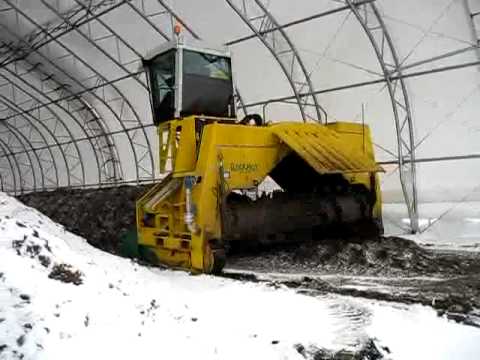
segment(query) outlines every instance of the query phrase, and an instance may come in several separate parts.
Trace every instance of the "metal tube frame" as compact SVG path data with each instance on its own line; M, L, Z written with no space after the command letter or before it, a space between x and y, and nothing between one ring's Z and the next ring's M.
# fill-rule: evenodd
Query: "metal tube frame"
M29 127L26 132L29 137L32 137L34 133L40 137L45 145L49 144L44 135L40 130L39 127L42 127L50 136L54 143L53 146L49 145L47 149L51 159L52 166L55 171L55 183L58 187L59 182L58 169L56 161L58 161L52 152L52 147L57 146L60 150L60 152L64 161L67 178L67 183L70 184L70 168L64 151L62 151L57 138L40 118L40 116L35 117L34 115L24 116L28 114L19 110L17 105L15 104L15 110L11 106L6 104L6 102L14 104L11 100L7 99L4 95L0 95L3 100L2 102L13 112L13 116L3 120L1 123L8 123L11 119L14 121L11 125L17 129L22 128ZM45 176L48 180L48 168L41 167L41 171L47 173ZM21 116L25 122L21 127L17 120ZM15 87L12 83L7 84L11 87L11 93L15 94ZM33 151L37 150L31 145L35 142L33 138L28 140ZM11 99L15 100L13 94ZM40 124L38 128L35 123Z
M37 190L37 180L35 174L35 167L33 163L32 158L30 155L30 151L26 149L26 144L31 145L28 141L29 140L25 141L25 138L18 129L16 129L7 123L1 124L6 127L18 143L24 149L24 153L27 157L28 163L26 164L21 163L25 169L22 171L19 166L20 176L24 180L24 184L27 180L29 173L31 173L32 182L31 186ZM34 152L35 157L38 163L41 161L38 158L38 153ZM45 184L43 182L44 178L42 173L42 188ZM8 144L11 149L12 144Z
M386 26L375 4L371 3L358 6L351 0L345 0L349 6L365 32L374 50L385 78L388 91L390 96L397 136L397 151L400 181L410 221L411 230L415 233L419 231L418 218L418 208L416 178L415 149L414 132L409 98L407 88L402 77L401 65L393 42ZM401 77L397 79L391 79L391 73L390 68ZM394 64L389 64L386 60L388 55Z
M480 6L477 4L475 8L476 12L472 10L471 1L469 0L463 0L464 7L467 17L467 22L470 28L472 37L477 45L476 52L477 57L480 61L480 31L479 27L477 23L478 19L480 19Z
M20 127L15 118L14 124L11 124L7 121L0 123L0 125L3 125L13 134L17 133L22 139L22 146L26 154L29 158L32 167L33 187L37 189L35 169L40 172L42 188L46 188L45 179L48 178L45 173L48 173L48 167L46 170L46 166L43 166L43 162L47 162L39 154L40 150L35 149L33 146L33 140L26 137L33 134L34 129L44 143L47 143L43 135L31 120L30 120L24 115L19 116L24 118L25 123ZM48 179L54 184L59 187L58 167L57 168L51 148L47 148L51 159L49 163L53 164L49 166L54 168L55 180ZM8 100L2 95L0 95L0 102L13 112L14 110L15 105L11 105ZM36 159L38 167L34 167L30 158L30 152L32 151ZM21 130L25 129L25 126L29 126L28 132L24 132L28 135L23 134ZM26 150L25 143L30 149L31 150Z
M22 183L21 178L18 179L20 184L17 184L17 175L21 176L16 157L10 153L9 147L0 137L0 147L4 155L3 157L0 157L0 160L6 158L9 165L10 170L11 174L11 177L6 177L5 181L12 178L13 187L9 192L7 189L7 192L17 195L19 188L21 193L23 191L23 187ZM15 173L14 164L17 169L18 173ZM2 185L4 180L2 176ZM13 157L13 163L11 162Z
M69 166L70 172L69 178L74 179L80 182L85 182L86 174L82 151L76 146L76 153L66 153L66 156L76 161L75 163ZM9 74L39 95L50 101L53 99L45 92L45 88L38 88L33 85L33 81L26 81L24 78L25 74L18 74L18 68L13 70L8 66L1 69L9 73ZM45 108L53 116L48 118L48 120L54 119L55 127L61 124L61 125L71 139L74 137L73 133L59 114L51 107L49 106ZM13 86L15 88L21 91L26 96L30 98L33 103L42 103L39 97L34 96L31 92L20 86L4 75L0 75L3 79L10 82ZM83 133L87 134L84 128L78 118L74 116L74 113L60 103L54 105L63 113L72 119ZM93 142L90 143L99 174L98 175L100 178L100 169L98 157ZM73 169L80 167L81 172L79 176L74 175ZM46 119L42 119L42 123L48 123ZM58 134L54 136L58 139Z
M309 102L307 97L304 101L299 95L302 90L306 87L312 94L313 88L310 77L297 50L287 34L268 10L259 0L225 0L233 10L251 30L269 51L277 62L291 87L296 98L302 118L305 122L309 117L320 122L327 122L327 116L325 110L319 105L315 95L311 95L311 100L316 105L315 109L316 117L308 114L303 102ZM284 42L284 48L279 48L280 42ZM299 77L295 77L297 71ZM256 15L251 15L254 11Z
M133 123L137 124L141 123L138 114L130 102L117 87L110 82L94 68L68 47L64 43L60 38L48 33L49 32L23 11L11 3L11 0L5 0L17 13L24 17L37 28L44 32L47 38L52 38L55 43L65 50L71 59L73 64L79 63L94 74L92 78L86 80L94 80L96 84L95 88L103 88L102 84L107 84L118 95L112 100L103 100L104 105L108 102L121 101L119 113L110 106L106 106L110 110L120 126L126 130L125 123ZM149 141L147 134L140 128L143 137L140 141L135 142L136 133L131 134L126 132L132 151L135 163L139 166L135 168L137 180L145 176L154 177L154 163ZM124 112L127 108L131 113L134 119L127 119ZM149 159L148 168L140 164L147 158ZM133 74L129 72L124 79L135 77L138 73ZM98 19L98 16L92 16L92 20ZM83 20L82 25L87 24L87 20ZM90 93L98 99L97 94ZM101 15L104 15L108 12L104 11ZM89 43L94 42L90 38ZM141 143L147 143L146 147ZM79 95L80 91L75 93ZM141 154L136 153L141 151Z
M43 116L39 110L36 115L21 111L16 102L16 90L22 91L22 96L29 98L31 102L40 103L40 100L26 91L17 84L14 83L4 75L0 74L0 77L5 80L10 87L11 100L2 95L3 100L15 105L15 109L11 108L13 115L7 117L1 122L7 122L12 119L15 121L12 125L19 128L21 124L18 124L18 117L22 117L26 120L24 128L27 124L30 128L27 133L32 136L34 132L39 135L45 145L53 148L58 147L65 163L65 167L67 178L67 183L71 185L71 170L78 166L82 156L78 147L75 147L76 153L66 152L59 144L58 140L60 136L55 133L55 130L64 132L68 135L70 139L74 138L65 122L51 109L44 106L52 116L47 118ZM50 156L52 160L56 175L55 174L56 182L58 182L58 168L56 164L58 160L49 149ZM48 142L39 127L40 127L44 129L47 134L51 137L53 144ZM53 131L46 124L53 119L55 122L55 127ZM84 177L83 164L82 167L81 176ZM71 165L67 158L71 161L76 160ZM42 168L43 171L47 172L48 168ZM28 114L30 119L27 119L26 114ZM38 128L35 123L39 124Z

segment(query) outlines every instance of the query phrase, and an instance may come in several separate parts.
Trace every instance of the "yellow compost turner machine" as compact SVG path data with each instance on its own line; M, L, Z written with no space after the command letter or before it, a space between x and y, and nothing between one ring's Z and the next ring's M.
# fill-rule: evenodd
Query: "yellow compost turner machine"
M372 224L381 232L381 201L377 172L382 169L375 162L369 128L360 124L341 122L327 124L292 122L265 123L259 115L250 115L241 120L236 119L230 57L228 52L209 48L189 46L177 41L157 51L144 62L149 82L153 115L158 128L161 173L167 175L137 201L137 227L138 245L149 251L159 263L196 272L217 273L224 267L229 249L258 248L305 239L319 237L333 227L341 228L358 224ZM276 184L272 192L260 192L259 186L268 188L269 184Z

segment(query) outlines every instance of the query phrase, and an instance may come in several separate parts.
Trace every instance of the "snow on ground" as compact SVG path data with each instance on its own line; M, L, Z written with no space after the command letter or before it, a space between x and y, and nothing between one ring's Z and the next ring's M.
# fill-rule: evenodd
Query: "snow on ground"
M480 201L464 201L458 202L443 202L421 203L419 206L419 224L421 233L413 235L406 235L408 232L409 220L406 208L404 204L396 203L383 203L383 219L386 235L402 236L427 246L444 250L453 250L480 251Z
M387 346L394 359L421 359L444 360L480 359L480 329L460 325L437 316L434 310L421 305L408 305L398 304L394 306L380 302L368 302L368 307L373 315L367 331L372 337L380 339L378 345ZM366 300L356 299L361 303Z
M298 295L291 291L207 276L191 276L184 272L163 270L141 266L131 261L110 255L93 248L82 239L71 234L36 211L25 207L11 198L2 195L0 199L0 271L2 275L0 282L0 318L4 319L0 325L0 344L8 346L0 354L0 358L10 358L12 350L24 354L27 359L79 359L103 357L121 359L158 354L167 359L179 359L195 357L206 359L303 359L293 346L298 343L313 344L334 350L354 345L361 340L353 339L346 342L336 336L340 327L333 319L328 304L312 297ZM70 272L80 271L83 284L78 285L48 278L55 264L71 264Z
M371 337L388 359L478 359L480 352L480 329L462 326L437 317L434 311L422 306L403 306L330 295L319 297L306 296L287 289L202 275L192 276L184 272L145 267L103 252L88 245L85 240L71 234L35 210L24 206L12 198L0 192L0 359L127 359L153 356L168 359L295 359L313 358L308 352L300 355L298 343L307 349L324 348L333 351L359 348Z

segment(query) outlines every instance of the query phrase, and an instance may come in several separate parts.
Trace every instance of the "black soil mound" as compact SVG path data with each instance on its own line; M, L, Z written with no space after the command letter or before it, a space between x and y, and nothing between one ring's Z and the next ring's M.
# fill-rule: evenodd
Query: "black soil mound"
M119 253L120 240L123 235L135 228L135 207L136 199L146 192L148 186L123 186L119 187L85 190L58 190L50 192L32 193L19 196L19 200L31 207L35 208L56 222L60 223L68 230L87 239L89 243L101 249L115 254Z

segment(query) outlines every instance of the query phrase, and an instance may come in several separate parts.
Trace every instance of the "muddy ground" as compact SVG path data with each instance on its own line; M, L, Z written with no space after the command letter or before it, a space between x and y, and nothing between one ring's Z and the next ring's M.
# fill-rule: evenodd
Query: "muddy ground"
M419 303L431 306L439 313L466 324L480 326L480 252L453 251L445 252L422 247L412 241L395 237L358 237L330 238L293 245L265 249L253 253L229 254L224 276L249 281L264 281L273 286L287 286L311 295L329 293L406 303ZM23 195L19 199L28 205L36 208L57 222L61 223L70 231L84 237L93 245L106 251L119 254L119 239L128 231L135 228L135 200L146 190L145 186L124 186L115 188L90 190L63 190L52 192Z
M443 274L444 275L467 275L473 273L480 274L480 258L477 253L465 252L440 252L422 247L412 241L397 237L374 237L329 238L293 245L265 249L258 253L231 254L228 260L229 268L246 268L256 271L267 272L325 274L387 276L414 276Z
M236 278L243 278L253 281L264 281L274 286L287 286L312 295L330 293L411 304L418 303L434 307L439 314L469 325L480 326L480 252L454 251L445 252L424 248L409 240L395 237L379 237L381 238L330 239L293 246L271 249L260 254L237 254L229 257L228 268L224 276Z

